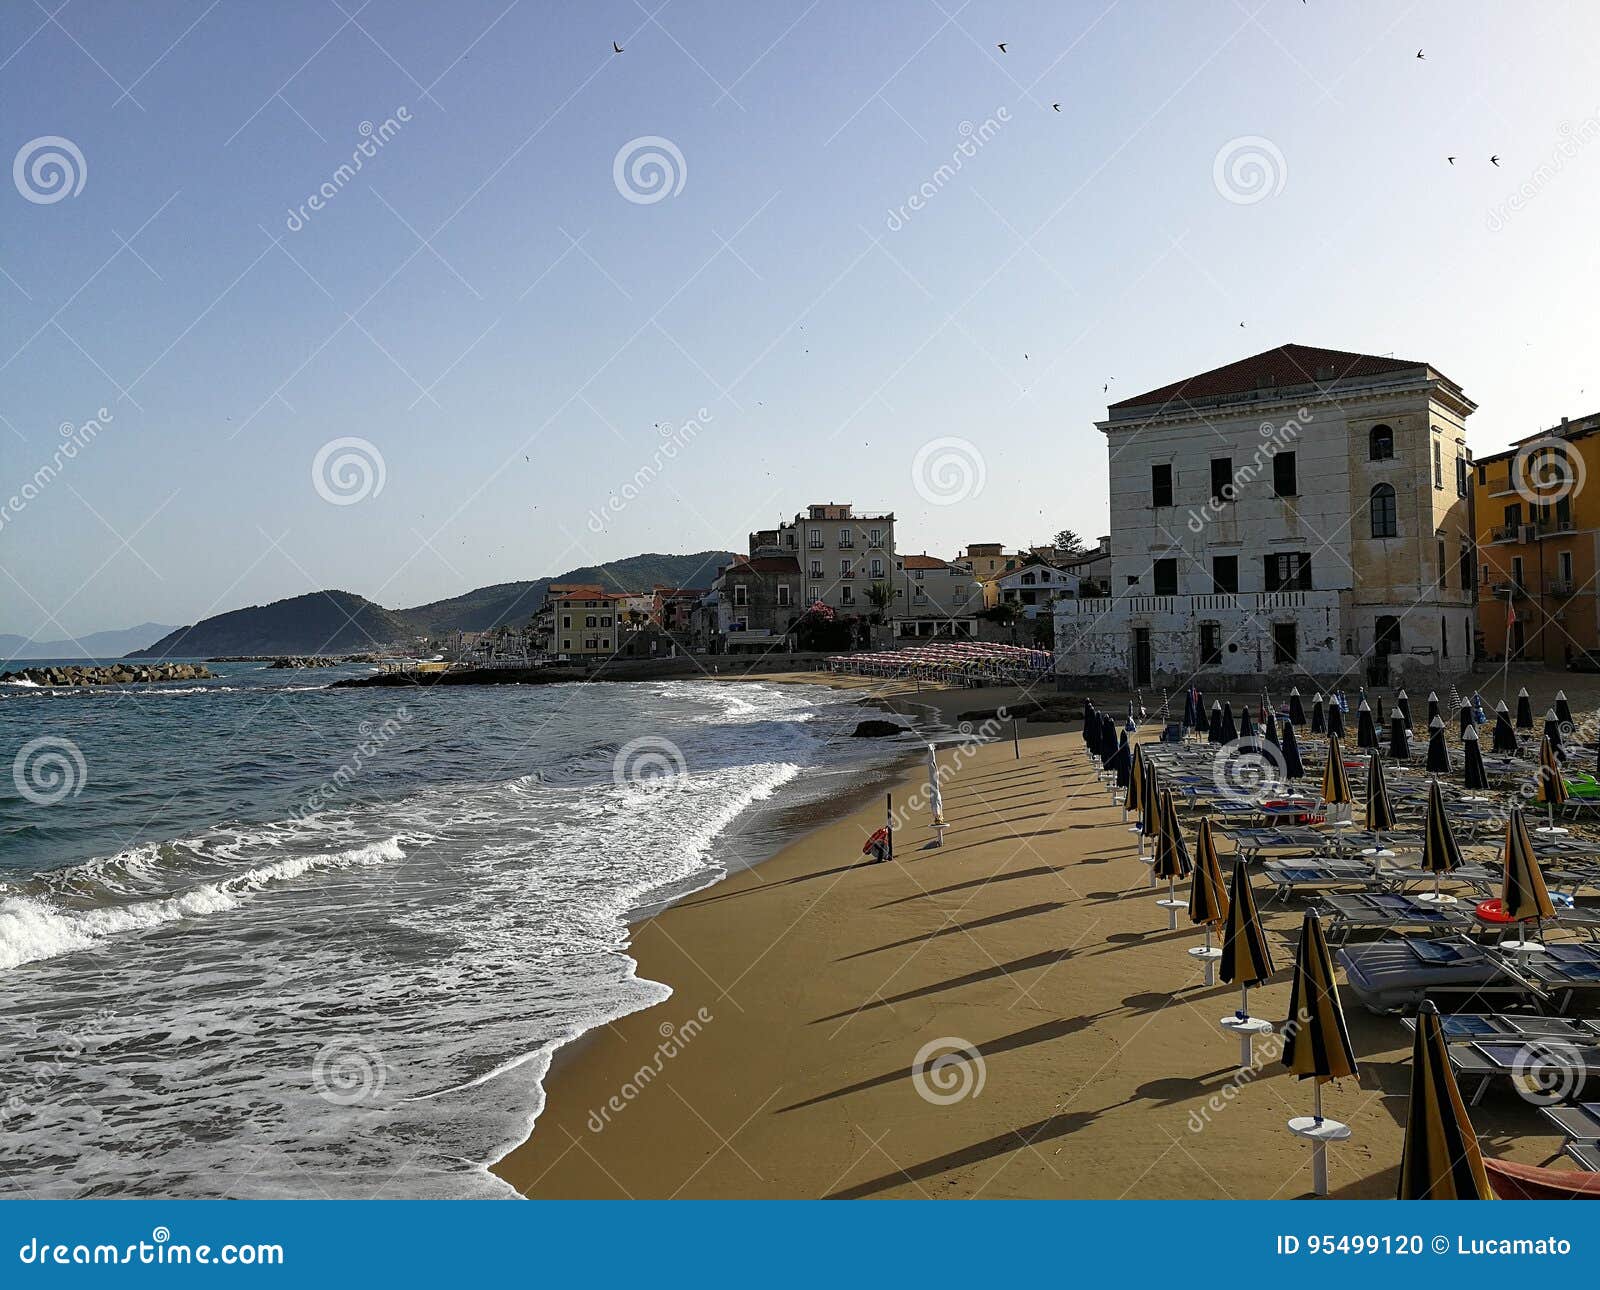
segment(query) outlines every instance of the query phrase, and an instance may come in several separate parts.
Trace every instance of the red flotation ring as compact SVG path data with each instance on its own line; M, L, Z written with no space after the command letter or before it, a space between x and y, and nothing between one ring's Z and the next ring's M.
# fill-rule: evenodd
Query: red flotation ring
M1498 898L1481 901L1476 907L1476 916L1482 922L1495 925L1508 925L1515 921L1505 914L1502 900Z

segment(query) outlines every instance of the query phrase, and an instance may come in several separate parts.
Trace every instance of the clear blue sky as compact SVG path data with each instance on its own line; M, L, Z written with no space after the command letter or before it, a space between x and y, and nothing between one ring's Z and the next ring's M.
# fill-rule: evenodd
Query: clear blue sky
M572 4L310 0L125 3L8 0L0 14L0 114L5 158L45 135L71 139L87 164L81 192L51 203L0 192L0 461L9 495L57 452L61 424L113 413L100 435L0 529L0 629L48 638L152 620L173 623L331 585L398 607L635 552L743 547L746 532L820 499L894 508L902 548L949 554L968 541L1039 541L1064 524L1092 537L1106 528L1105 451L1093 424L1109 400L1290 340L1430 360L1477 398L1476 451L1600 406L1594 355L1595 212L1600 209L1600 12L1593 4L1063 3ZM954 505L929 505L912 484L918 449L944 436L975 443L985 466L982 491ZM640 135L668 138L685 159L681 191L651 204L624 200L612 178L617 151ZM317 450L347 435L377 445L384 487L355 505L330 505L312 485ZM1229 201L1214 180L1219 149L1254 135L1281 154L1262 201ZM297 232L285 223L379 123L404 106L411 119ZM597 534L588 521L663 445L660 433L704 409L711 418ZM931 177L986 120L999 125L946 183ZM888 217L930 180L938 190L909 220ZM1520 211L1493 213L1526 182L1533 196Z

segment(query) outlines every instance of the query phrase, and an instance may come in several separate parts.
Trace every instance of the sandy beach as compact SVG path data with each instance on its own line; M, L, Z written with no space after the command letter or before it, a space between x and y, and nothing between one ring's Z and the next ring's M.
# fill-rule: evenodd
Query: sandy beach
M1241 1079L1235 1040L1217 1027L1238 997L1232 986L1207 987L1185 950L1201 938L1184 920L1170 932L1130 834L1089 766L1074 727L1022 722L1019 758L1008 738L964 753L945 790L945 845L933 850L927 812L913 806L893 864L866 864L861 844L884 817L878 801L818 826L769 860L637 925L631 950L643 976L671 985L671 999L592 1033L558 1057L535 1133L495 1169L528 1197L1197 1197L1297 1197L1310 1191L1309 1150L1285 1130L1286 1119L1309 1111L1311 1091L1279 1066L1269 1040L1258 1069ZM1373 1017L1346 1001L1361 1074L1325 1090L1326 1111L1351 1124L1353 1139L1330 1153L1333 1195L1376 1199L1394 1194L1409 1073L1410 1034L1398 1019ZM1472 1112L1487 1152L1527 1163L1550 1163L1560 1145L1533 1105L1499 1091ZM1263 906L1279 972L1273 983L1251 993L1253 1014L1283 1019L1303 905ZM1005 701L1006 692L962 691L915 694L949 718ZM927 779L920 764L894 784L895 802L905 803Z

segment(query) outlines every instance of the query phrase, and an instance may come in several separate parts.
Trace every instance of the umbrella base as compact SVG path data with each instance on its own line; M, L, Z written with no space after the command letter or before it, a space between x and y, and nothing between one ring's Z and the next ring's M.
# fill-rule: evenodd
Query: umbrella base
M1187 953L1192 957L1203 964L1204 970L1204 985L1210 986L1215 984L1215 966L1222 956L1221 948L1196 946L1188 949Z
M1524 939L1499 942L1495 948L1512 953L1541 953L1547 951L1547 946L1541 941Z
M1249 1069L1254 1066L1253 1043L1255 1036L1271 1033L1274 1028L1273 1023L1264 1019L1251 1017L1240 1017L1234 1015L1220 1019L1221 1028L1238 1034L1240 1042L1240 1069Z
M1454 905L1459 903L1457 897L1444 893L1427 892L1418 894L1411 898L1420 903L1442 906Z
M1187 900L1163 897L1156 901L1157 906L1167 910L1169 919L1168 930L1177 930L1177 911L1187 908Z
M1290 1132L1313 1142L1313 1193L1321 1198L1329 1194L1326 1147L1329 1142L1340 1142L1348 1140L1352 1135L1349 1126L1335 1120L1310 1116L1291 1118L1286 1124Z
M1571 830L1557 826L1547 826L1539 826L1531 831L1537 834L1551 836L1562 835L1567 835Z

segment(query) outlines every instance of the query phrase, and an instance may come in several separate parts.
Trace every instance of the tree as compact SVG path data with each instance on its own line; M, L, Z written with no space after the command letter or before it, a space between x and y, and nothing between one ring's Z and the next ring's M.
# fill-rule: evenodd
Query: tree
M1075 557L1086 553L1088 549L1087 545L1083 539L1071 529L1063 529L1056 534L1052 540L1052 545L1059 551L1063 552L1069 557Z
M873 621L879 623L883 621L884 611L893 600L893 588L887 581L878 581L869 586L866 593L869 602L874 608Z

